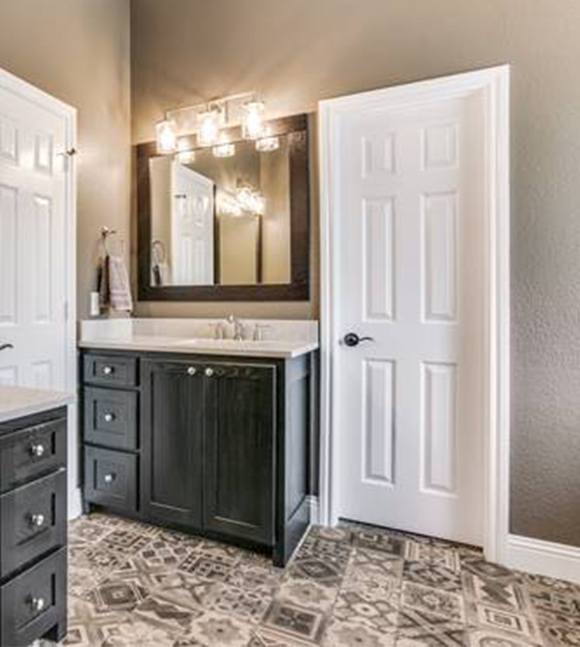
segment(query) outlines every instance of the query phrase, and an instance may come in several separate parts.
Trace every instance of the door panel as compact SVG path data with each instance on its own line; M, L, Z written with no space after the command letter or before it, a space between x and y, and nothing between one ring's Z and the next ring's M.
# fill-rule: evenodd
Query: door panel
M66 209L67 171L63 153L66 149L67 127L65 118L39 103L0 86L0 344L9 343L15 346L0 352L0 384L14 384L36 387L66 388L65 364L67 351L65 318L66 286Z
M208 529L270 545L273 543L273 477L275 420L275 367L269 366L212 364L213 375L206 380L207 395L206 428L204 457L205 475L204 526Z
M340 466L339 495L340 516L481 545L483 524L483 407L485 282L484 249L485 231L483 118L482 97L476 94L426 103L420 107L375 105L372 110L344 109L336 123L336 196L332 197L340 233L336 244L340 291L336 325L341 337L350 331L373 339L355 346L341 345L336 364L339 437L338 458Z
M142 452L143 462L141 478L144 513L151 518L197 528L201 526L202 479L202 444L204 400L203 375L201 367L189 362L156 360L142 360L142 392Z

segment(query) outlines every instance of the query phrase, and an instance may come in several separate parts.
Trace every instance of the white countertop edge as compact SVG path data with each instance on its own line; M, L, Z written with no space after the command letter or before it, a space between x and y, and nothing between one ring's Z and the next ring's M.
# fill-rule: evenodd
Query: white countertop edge
M0 386L0 423L1 423L48 411L72 404L76 403L76 394L68 392L54 391L50 390L13 386Z
M232 356L246 357L250 358L254 357L288 359L292 359L311 352L319 348L318 342L289 342L280 341L281 348L276 348L248 350L247 348L239 349L230 346L226 349L204 346L202 342L194 346L190 344L179 345L179 341L167 344L166 340L156 342L153 337L150 341L135 341L124 339L83 340L78 343L79 348L107 350L147 351L199 355Z

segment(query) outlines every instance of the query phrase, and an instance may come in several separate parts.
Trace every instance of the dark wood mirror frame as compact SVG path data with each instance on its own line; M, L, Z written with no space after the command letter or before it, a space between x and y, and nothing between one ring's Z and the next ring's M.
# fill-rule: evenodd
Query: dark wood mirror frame
M144 301L304 301L309 300L310 266L310 214L309 121L306 114L273 120L268 122L272 135L296 135L289 140L290 180L291 282L286 284L179 286L151 286L151 215L149 158L157 156L155 141L136 145L137 169L138 276L138 299ZM186 149L196 149L196 135L180 137ZM240 127L232 127L227 132L233 141L241 139Z

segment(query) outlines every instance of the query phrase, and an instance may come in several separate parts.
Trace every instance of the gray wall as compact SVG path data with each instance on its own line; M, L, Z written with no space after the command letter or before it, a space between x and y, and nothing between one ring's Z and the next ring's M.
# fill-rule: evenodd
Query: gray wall
M240 91L257 90L263 92L271 112L279 115L314 110L319 99L507 62L513 63L512 144L512 230L513 366L512 531L528 536L580 545L580 180L580 3L573 0L318 0L133 0L132 37L133 142L153 139L152 126L166 108ZM141 311L159 315L218 314L237 307L231 304L156 304L144 306ZM238 313L289 316L317 316L316 295L310 304L237 306Z
M77 108L78 112L78 291L78 318L86 317L88 309L88 294L95 281L95 262L100 226L108 225L119 230L119 237L125 238L127 255L129 248L130 191L130 0L0 0L0 66Z

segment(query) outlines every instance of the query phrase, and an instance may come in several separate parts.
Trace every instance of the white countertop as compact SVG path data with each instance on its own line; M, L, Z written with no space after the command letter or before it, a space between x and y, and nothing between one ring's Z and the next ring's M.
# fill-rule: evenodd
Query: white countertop
M0 386L0 423L68 405L74 403L76 396L72 393L14 386Z
M184 338L152 336L134 336L122 339L96 338L79 341L79 348L125 350L182 353L212 355L227 355L236 356L282 358L294 358L317 349L319 343L311 341L274 340L256 341L235 341L230 339L216 340L209 338Z
M316 350L319 346L318 339L318 325L317 321L269 320L241 319L246 336L252 336L258 324L264 337L263 341L244 340L240 341L232 340L232 327L225 324L226 339L213 339L216 324L224 325L224 320L216 319L178 319L132 318L119 320L97 320L81 321L79 347L90 349L164 352L192 354L237 356L271 358L294 358Z

